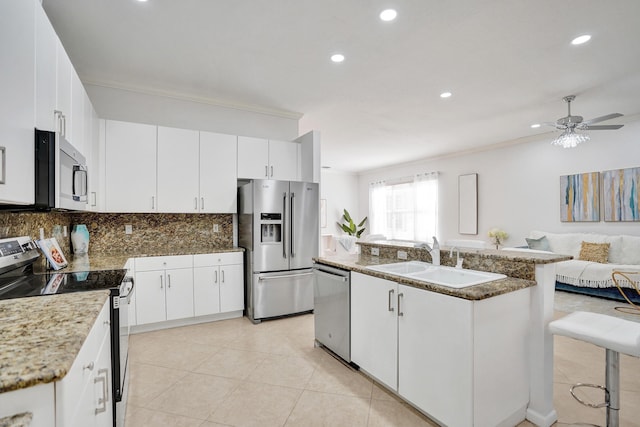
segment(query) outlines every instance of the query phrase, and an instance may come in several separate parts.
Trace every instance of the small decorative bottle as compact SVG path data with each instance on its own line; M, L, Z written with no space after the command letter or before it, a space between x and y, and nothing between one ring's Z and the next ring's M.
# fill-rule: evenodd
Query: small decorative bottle
M89 233L86 225L82 224L78 224L73 227L71 234L71 241L73 246L73 250L74 254L88 254L89 238Z

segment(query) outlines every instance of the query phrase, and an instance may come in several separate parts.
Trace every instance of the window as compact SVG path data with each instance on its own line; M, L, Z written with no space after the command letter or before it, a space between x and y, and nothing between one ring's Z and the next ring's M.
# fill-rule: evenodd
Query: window
M382 234L389 239L427 241L437 234L438 173L427 173L408 178L391 181L383 181L370 184L369 197L369 218L371 234Z

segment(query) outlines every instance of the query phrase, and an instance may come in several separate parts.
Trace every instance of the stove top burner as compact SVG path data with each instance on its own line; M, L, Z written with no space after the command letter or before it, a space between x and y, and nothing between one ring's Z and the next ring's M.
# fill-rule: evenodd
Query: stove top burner
M126 270L107 270L103 271L77 272L69 273L55 272L44 274L28 274L10 277L0 278L0 300L7 299L56 294L118 288L126 275Z

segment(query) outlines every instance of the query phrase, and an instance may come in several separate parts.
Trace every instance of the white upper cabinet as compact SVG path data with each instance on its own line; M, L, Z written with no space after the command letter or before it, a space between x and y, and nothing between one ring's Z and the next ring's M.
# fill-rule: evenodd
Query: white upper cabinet
M299 179L298 168L298 156L299 144L294 142L280 141L257 138L238 136L238 178L251 179L265 179L288 180L296 181Z
M158 212L195 213L199 211L200 200L198 191L199 181L198 161L199 153L199 131L164 127L158 127L158 162L157 166L158 186Z
M298 161L298 152L300 144L299 143L284 141L269 140L269 165L270 179L281 180L288 180L295 181L299 180Z
M0 142L0 203L34 204L34 119L35 108L34 104L35 58L35 21L34 16L36 3L32 1L16 0L3 0L0 4L0 58L2 58L2 68L0 82L0 129L2 129L2 138Z
M199 159L200 179L199 183L200 197L199 212L204 213L237 213L237 168L235 160L237 156L237 136L207 132L200 132L200 148Z
M41 130L53 131L57 130L58 124L53 111L56 110L56 88L57 86L55 65L56 61L58 38L42 6L35 8L36 19L35 23L36 27L36 45L35 92L36 96L35 127Z
M105 211L112 212L147 213L157 211L156 184L156 138L157 126L116 121L105 121L105 149L106 153L105 166Z
M85 144L85 126L89 126L88 119L85 112L85 103L89 103L89 101L81 81L76 72L72 68L71 79L71 131L68 132L67 139L76 149L86 156ZM67 127L70 125L67 122Z
M238 136L237 145L238 143L237 162L237 177L249 179L269 179L268 163L269 151L269 144L267 139Z
M71 112L72 84L72 76L74 72L72 64L60 40L58 38L56 50L56 102L55 109L57 117L57 126L56 130L71 143L72 121Z

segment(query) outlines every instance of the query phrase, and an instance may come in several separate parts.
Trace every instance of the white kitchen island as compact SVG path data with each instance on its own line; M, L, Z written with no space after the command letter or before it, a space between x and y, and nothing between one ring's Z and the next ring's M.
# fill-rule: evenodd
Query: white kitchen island
M526 419L539 426L550 426L557 418L553 405L553 340L545 328L553 314L553 302L555 263L563 258L543 259L500 251L472 251L464 254L465 260L470 260L468 267L504 273L512 277L462 289L454 289L369 270L368 266L396 261L391 258L364 255L338 259L333 257L321 258L318 262L350 269L352 273L351 304L352 360L366 373L437 422L449 426L513 426ZM443 250L443 264L450 262Z

